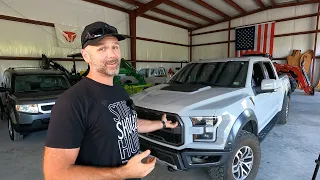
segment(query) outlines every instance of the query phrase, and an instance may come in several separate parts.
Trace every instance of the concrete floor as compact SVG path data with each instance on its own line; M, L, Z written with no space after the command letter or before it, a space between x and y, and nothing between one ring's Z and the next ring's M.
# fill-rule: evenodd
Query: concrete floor
M287 125L276 126L261 144L262 152L261 164L258 175L257 180L310 180L313 174L315 166L315 160L318 156L320 152L320 93L317 91L315 96L307 96L301 91L296 91L292 97L289 121ZM9 139L7 131L7 125L5 121L0 121L0 140L1 144L0 149L0 179L5 180L15 180L20 179L29 180L38 180L43 179L42 170L42 160L44 141L46 137L46 131L34 133L28 136L24 140L17 142L13 142ZM169 172L164 166L158 165L154 171L145 178L145 180L160 180L164 179L169 180L173 179L196 180L204 180L209 179L204 170L199 169L186 172ZM320 173L317 178L320 179Z

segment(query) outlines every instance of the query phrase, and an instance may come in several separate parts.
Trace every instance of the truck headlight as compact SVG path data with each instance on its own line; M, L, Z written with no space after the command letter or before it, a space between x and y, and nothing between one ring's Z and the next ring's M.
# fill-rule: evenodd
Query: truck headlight
M38 105L36 104L28 104L26 105L16 105L16 110L19 112L33 113L37 113L39 112Z
M215 127L213 127L217 124L218 120L218 117L190 117L192 121L193 127L200 128L202 133L198 134L193 134L193 141L214 141L215 139L215 134L214 136L215 131Z

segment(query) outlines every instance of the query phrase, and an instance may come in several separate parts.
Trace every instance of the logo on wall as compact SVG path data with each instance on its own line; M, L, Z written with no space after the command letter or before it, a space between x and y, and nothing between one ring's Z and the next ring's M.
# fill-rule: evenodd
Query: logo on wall
M54 26L56 33L56 38L58 47L67 48L80 49L81 47L81 40L79 34L81 34L83 30L83 27L73 26L69 25L57 24L57 22Z
M73 42L77 36L76 37L76 33L68 31L63 31L62 34L65 38L67 42Z

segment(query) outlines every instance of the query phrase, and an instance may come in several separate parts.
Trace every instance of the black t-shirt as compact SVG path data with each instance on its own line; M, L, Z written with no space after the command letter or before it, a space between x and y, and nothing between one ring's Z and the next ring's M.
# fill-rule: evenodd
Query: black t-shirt
M128 104L129 96L123 87L116 85L110 86L99 83L89 78L84 78L69 89L57 99L56 103L53 108L51 114L47 137L45 145L49 147L58 148L80 148L79 154L76 160L76 165L80 165L102 167L118 167L127 163L129 159L139 152L139 142L137 126L137 114Z

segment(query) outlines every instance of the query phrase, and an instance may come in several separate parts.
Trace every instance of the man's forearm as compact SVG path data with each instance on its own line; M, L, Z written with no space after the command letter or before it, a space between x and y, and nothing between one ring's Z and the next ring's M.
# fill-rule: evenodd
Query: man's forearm
M146 133L158 130L163 128L163 125L161 121L160 120L156 121L152 121L144 119L138 119L138 132L141 133Z
M87 179L94 180L122 180L127 178L125 170L124 171L122 167L116 168L111 168L97 167L85 166L73 165L68 168L60 171L57 170L56 172L49 174L45 174L45 180L89 180Z

